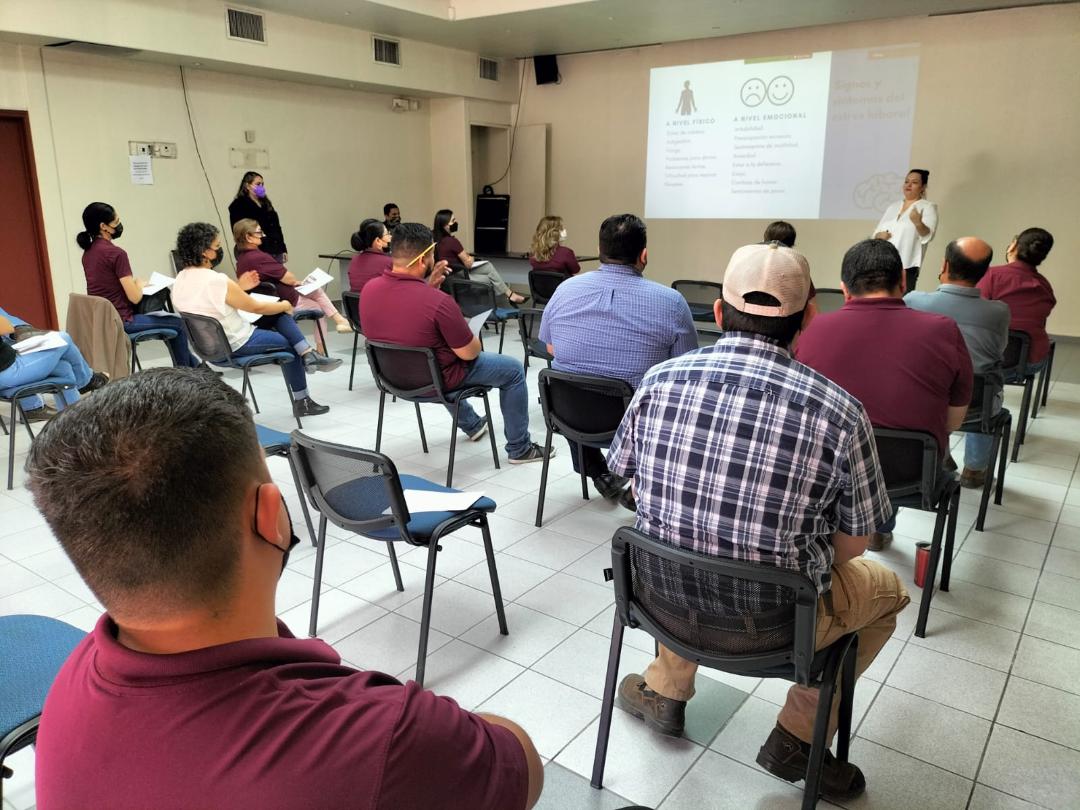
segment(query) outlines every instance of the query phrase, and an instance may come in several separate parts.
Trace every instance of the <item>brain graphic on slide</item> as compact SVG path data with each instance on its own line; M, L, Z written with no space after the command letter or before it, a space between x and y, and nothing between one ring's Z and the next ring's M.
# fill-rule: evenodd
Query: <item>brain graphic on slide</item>
M872 175L856 185L853 191L853 201L857 208L883 212L896 196L897 190L903 181L902 177L892 172Z

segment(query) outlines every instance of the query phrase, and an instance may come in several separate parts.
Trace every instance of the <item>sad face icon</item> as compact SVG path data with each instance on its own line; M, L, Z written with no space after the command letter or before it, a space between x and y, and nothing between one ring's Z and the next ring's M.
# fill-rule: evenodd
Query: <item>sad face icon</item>
M755 107L761 104L765 100L766 94L766 86L763 80L756 78L750 78L744 82L740 90L740 97L744 105L750 107Z
M769 82L766 94L770 102L777 106L785 105L792 98L794 91L794 85L792 81L789 77L781 75L774 78Z

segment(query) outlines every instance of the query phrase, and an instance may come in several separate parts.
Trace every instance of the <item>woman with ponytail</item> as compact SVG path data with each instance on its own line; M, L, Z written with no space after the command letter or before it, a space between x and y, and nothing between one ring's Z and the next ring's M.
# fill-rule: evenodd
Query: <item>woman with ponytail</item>
M351 242L353 249L359 251L351 260L347 272L351 291L359 293L367 282L380 275L385 271L392 269L392 258L384 251L391 241L391 236L384 222L371 218L363 221L356 232L352 235Z
M114 243L123 233L123 224L114 208L105 202L92 202L83 210L82 219L84 230L76 235L77 244L83 251L82 260L88 295L103 297L111 302L123 319L125 332L132 334L151 329L168 328L176 330L177 337L169 341L175 364L181 367L195 367L201 363L191 355L181 319L175 315L148 315L136 313L135 307L142 299L145 282L133 275L127 253Z

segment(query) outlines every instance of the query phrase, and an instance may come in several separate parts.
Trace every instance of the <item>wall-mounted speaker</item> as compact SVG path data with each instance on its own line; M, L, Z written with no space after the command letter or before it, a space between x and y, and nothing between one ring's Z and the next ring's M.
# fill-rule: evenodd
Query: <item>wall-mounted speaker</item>
M558 68L556 55L540 55L534 57L534 71L537 85L542 85L555 83L559 83L561 79Z

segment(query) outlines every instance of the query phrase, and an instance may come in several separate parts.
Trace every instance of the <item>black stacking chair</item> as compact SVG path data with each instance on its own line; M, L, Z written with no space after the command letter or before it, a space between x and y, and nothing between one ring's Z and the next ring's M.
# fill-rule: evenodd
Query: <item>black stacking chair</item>
M893 506L918 509L937 514L930 550L930 558L914 635L924 639L927 620L940 561L942 566L940 590L948 592L960 497L960 487L957 477L943 468L936 437L922 432L875 428L874 433L880 462L888 493ZM945 560L941 561L943 540Z
M983 531L992 487L996 490L994 496L995 504L1001 505L1003 493L1003 485L1009 446L1012 419L1010 411L1004 407L994 410L1001 401L1002 385L998 377L994 375L975 374L972 399L965 422L959 427L960 432L984 434L994 436L978 514L975 525L976 530ZM997 466L997 480L995 489L993 471Z
M530 269L528 276L530 294L534 307L541 308L549 301L558 286L569 278L569 274L562 271Z
M519 309L518 322L519 332L524 352L524 368L528 370L530 357L536 358L545 361L549 369L554 358L548 353L546 345L538 337L543 314L543 310L535 308Z
M843 290L836 288L816 288L816 295L815 299L819 313L833 312L841 308L844 304L844 299Z
M494 326L500 337L498 353L503 351L507 321L518 318L519 310L513 307L498 307L494 289L489 283L459 279L453 279L448 283L450 293L460 308L464 317L468 319L487 311L492 311L484 323ZM483 336L481 331L480 338L483 346Z
M546 427L545 450L535 524L541 527L553 435L557 433L578 444L579 450L578 464L581 481L583 499L589 499L583 452L585 446L602 448L609 445L633 396L633 390L627 381L604 377L576 374L548 369L541 369L538 378L539 397Z
M9 437L9 449L7 483L7 489L12 491L15 456L15 436L17 432L17 414L21 415L24 424L32 442L34 438L34 432L24 412L20 399L33 396L54 395L62 396L64 391L75 387L71 384L54 377L48 377L34 382L0 390L0 402L10 403L10 430L0 417L0 427Z
M448 392L444 390L441 372L432 349L402 346L368 340L366 344L369 365L380 393L376 443L376 452L380 451L386 394L414 403L423 450L426 454L428 450L419 404L424 403L436 403L451 407L453 416L446 486L450 487L452 482L458 427L460 401L470 397L482 397L494 463L497 470L500 466L488 396L489 387L476 385Z
M1008 340L1002 363L1005 385L1023 386L1023 391L1020 410L1017 421L1015 438L1013 442L1011 461L1017 462L1020 448L1026 437L1026 429L1031 409L1032 399L1035 388L1035 375L1026 373L1030 351L1030 336L1025 332L1009 329Z
M828 725L839 673L840 677L839 723L836 759L847 762L851 728L858 635L848 633L821 651L816 650L816 612L819 596L813 582L803 574L776 567L699 554L658 541L628 526L617 530L612 541L612 568L604 573L614 578L615 614L591 782L593 788L602 788L618 675L624 628L640 628L671 651L702 666L749 677L779 678L821 690L802 804L805 810L816 806L827 743ZM734 591L743 582L777 593L784 605L767 616L747 614L735 607ZM708 594L710 604L704 604L683 594L659 593L649 583L666 580L692 582L697 593Z
M507 635L508 631L487 516L497 506L490 498L482 497L466 510L410 514L403 494L406 489L445 492L456 491L415 476L399 475L392 461L382 454L315 439L295 430L292 434L293 449L310 503L320 513L309 636L316 636L322 572L326 547L327 522L367 538L386 543L398 592L404 590L394 546L397 542L426 547L428 551L420 636L415 681L423 686L437 555L446 536L466 526L474 526L481 530L501 635Z
M291 446L291 438L289 434L256 424L256 428L258 439L266 457L284 457L288 462L312 545L316 546L316 538L309 510L295 461L290 452Z
M715 324L714 307L715 301L722 297L722 285L715 282L696 280L678 280L671 283L671 287L681 294L687 301L694 321Z
M353 390L353 385L359 337L362 333L359 310L360 293L349 291L342 291L342 303L346 317L352 329L354 336L348 390Z
M250 368L273 364L281 368L290 403L292 403L292 392L284 375L284 364L291 362L302 362L294 353L283 351L276 351L250 355L234 355L220 322L211 317L188 313L180 313L191 344L200 357L210 364L242 370L243 376L242 395L246 398L249 393L255 413L259 413L259 408L249 377ZM302 427L301 419L293 413L298 426Z

